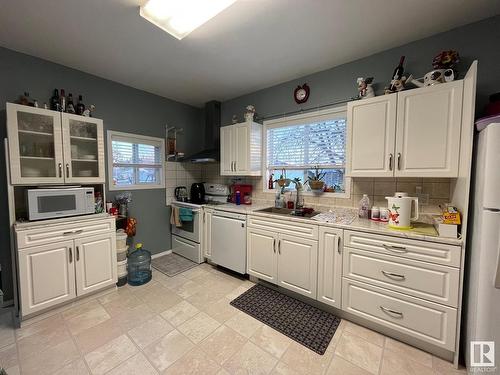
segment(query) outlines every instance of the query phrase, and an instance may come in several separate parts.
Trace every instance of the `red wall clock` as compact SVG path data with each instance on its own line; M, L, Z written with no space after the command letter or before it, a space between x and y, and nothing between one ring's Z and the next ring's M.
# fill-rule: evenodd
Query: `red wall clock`
M308 100L310 92L310 89L306 82L301 86L297 86L297 87L294 91L294 98L297 104L302 104L306 102Z

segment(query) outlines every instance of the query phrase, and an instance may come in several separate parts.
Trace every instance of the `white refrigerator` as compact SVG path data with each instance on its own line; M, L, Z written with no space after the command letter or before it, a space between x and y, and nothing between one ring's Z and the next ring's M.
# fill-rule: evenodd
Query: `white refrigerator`
M464 288L464 295L466 299L466 315L465 319L466 331L466 364L470 372L474 371L474 367L479 367L491 374L500 374L500 122L492 123L482 130L477 138L475 164L472 189L473 195L472 206L473 208L469 234L471 235L466 251L467 267L466 282ZM493 345L481 341L490 342L495 342L493 354ZM495 363L491 363L492 358Z

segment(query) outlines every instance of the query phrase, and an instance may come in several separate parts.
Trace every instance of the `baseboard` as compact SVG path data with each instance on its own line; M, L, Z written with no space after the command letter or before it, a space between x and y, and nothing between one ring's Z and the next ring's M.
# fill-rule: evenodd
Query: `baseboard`
M160 257L164 255L171 254L172 252L171 248L170 250L168 250L158 253L152 255L151 258L154 259Z

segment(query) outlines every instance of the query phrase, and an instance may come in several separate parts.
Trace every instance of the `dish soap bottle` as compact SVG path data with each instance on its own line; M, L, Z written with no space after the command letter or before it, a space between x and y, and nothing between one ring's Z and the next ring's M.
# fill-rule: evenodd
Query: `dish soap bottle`
M359 202L358 216L361 218L369 219L368 218L368 212L370 205L370 200L367 194L363 194L363 196L361 200Z

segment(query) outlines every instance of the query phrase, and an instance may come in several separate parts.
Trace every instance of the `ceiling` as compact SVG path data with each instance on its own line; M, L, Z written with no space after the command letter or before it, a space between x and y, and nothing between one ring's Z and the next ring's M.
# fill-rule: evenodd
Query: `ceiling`
M0 0L0 45L178 101L198 106L211 99L225 100L335 66L500 13L500 0L239 0L233 5L180 41L161 30L139 16L138 7L145 0L14 0Z

